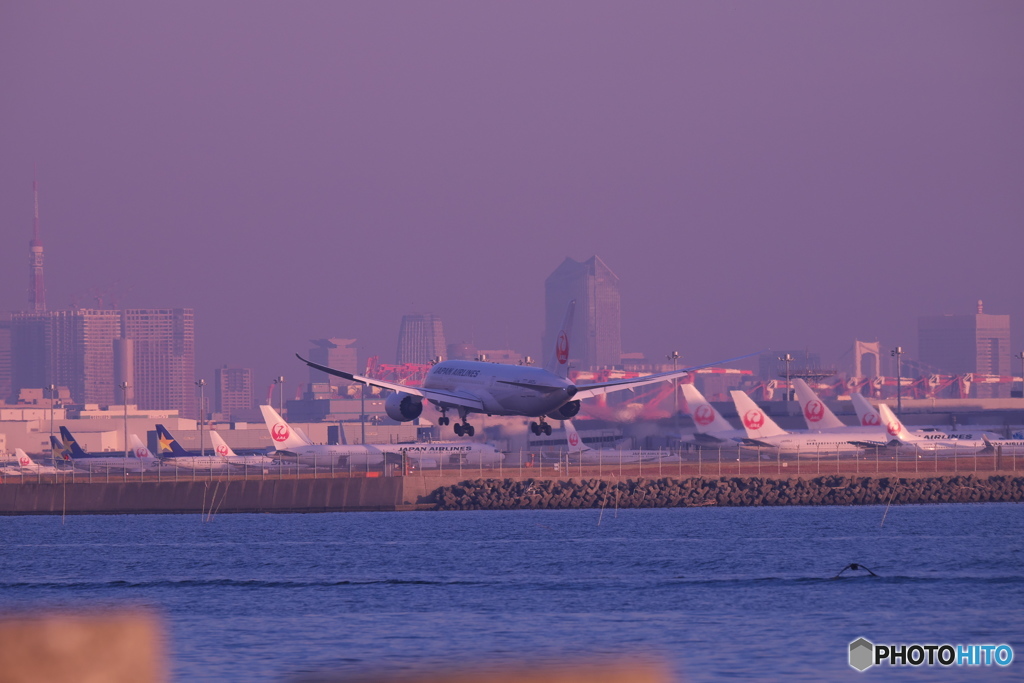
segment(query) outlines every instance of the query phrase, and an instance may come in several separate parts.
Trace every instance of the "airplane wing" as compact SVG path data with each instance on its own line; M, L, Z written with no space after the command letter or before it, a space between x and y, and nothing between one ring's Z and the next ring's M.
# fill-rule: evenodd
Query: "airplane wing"
M747 358L758 354L746 354L746 355L726 360L646 376L637 378L617 380L603 383L583 385L578 385L578 390L574 398L580 400L625 389L630 389L659 382L680 378L696 370L712 367Z
M309 366L326 373L341 377L350 381L408 394L451 405L460 406L482 411L484 406L480 400L469 396L419 387L412 387L374 379L335 369L309 361L296 354L297 358Z

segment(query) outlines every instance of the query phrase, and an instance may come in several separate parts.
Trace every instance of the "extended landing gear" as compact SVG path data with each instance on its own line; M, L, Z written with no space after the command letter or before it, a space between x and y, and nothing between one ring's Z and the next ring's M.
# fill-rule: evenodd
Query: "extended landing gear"
M455 434L460 437L464 436L473 437L475 433L475 428L469 423L464 422L462 423L456 423L453 428Z
M540 423L535 422L531 422L530 425L531 432L536 436L543 434L550 436L552 433L552 428L547 422L541 419Z
M447 416L443 416L438 419L438 425L441 426L446 426L450 424L450 420Z

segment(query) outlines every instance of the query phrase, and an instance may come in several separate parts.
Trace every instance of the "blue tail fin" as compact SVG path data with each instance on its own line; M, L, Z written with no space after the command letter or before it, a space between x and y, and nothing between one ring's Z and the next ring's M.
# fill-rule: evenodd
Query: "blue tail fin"
M158 435L158 457L175 456L188 456L192 455L184 449L179 444L163 425L157 423L156 428Z
M74 438L68 429L64 426L60 426L61 438L63 442L63 449L69 453L71 457L76 459L81 458L87 458L91 456L84 451Z
M54 463L58 461L70 461L71 457L70 453L64 447L60 440L58 440L56 436L50 436L51 443L51 452Z

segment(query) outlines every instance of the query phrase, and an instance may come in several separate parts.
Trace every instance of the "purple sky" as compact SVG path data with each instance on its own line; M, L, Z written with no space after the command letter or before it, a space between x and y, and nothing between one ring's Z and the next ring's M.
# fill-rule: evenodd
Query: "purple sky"
M279 372L296 381L307 377L292 354L322 336L357 337L364 350L392 362L401 314L415 311L441 314L450 341L473 340L482 348L509 347L538 356L543 316L543 279L566 257L600 255L622 280L623 349L660 355L677 348L693 364L766 348L810 348L835 361L858 338L916 349L916 315L971 311L984 298L987 312L1014 315L1014 349L1024 344L1024 3L1018 2L501 2L7 2L0 7L0 311L25 307L33 163L38 164L49 306L93 305L91 293L114 292L124 307L190 306L196 309L199 376L221 363L253 367L259 387Z

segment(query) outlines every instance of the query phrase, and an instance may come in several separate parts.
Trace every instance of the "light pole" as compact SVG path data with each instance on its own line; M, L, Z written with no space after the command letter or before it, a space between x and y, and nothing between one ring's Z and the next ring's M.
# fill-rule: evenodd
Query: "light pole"
M678 378L673 378L673 398L674 410L673 415L677 416L679 412L678 399ZM674 373L677 369L677 360L681 357L679 351L672 351L667 357L667 359L672 361Z
M1022 381L1021 384L1021 398L1024 398L1024 350L1019 353L1015 354L1016 358L1021 360Z
M891 356L895 357L897 361L897 416L901 416L902 412L901 393L901 388L902 384L901 377L901 357L904 352L901 346L898 346L891 350Z
M128 429L127 392L129 385L126 381L122 381L119 386L122 390L123 395L124 423L124 440L125 458L129 458L128 445Z
M279 386L279 413L282 417L284 416L283 409L283 385L285 380L284 376L279 376L273 380L273 383Z
M791 363L795 360L790 353L786 353L783 357L779 357L778 360L784 362L786 365L786 383L785 400L790 401L791 371Z
M201 379L195 383L200 389L200 430L201 452L201 457L205 457L204 427L205 417L205 387L206 383L204 379Z
M47 387L50 393L50 436L52 440L53 434L54 408L56 388L55 384L51 384Z

